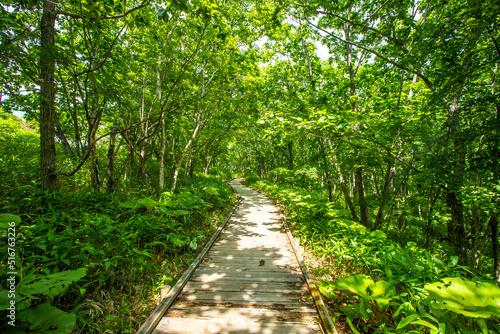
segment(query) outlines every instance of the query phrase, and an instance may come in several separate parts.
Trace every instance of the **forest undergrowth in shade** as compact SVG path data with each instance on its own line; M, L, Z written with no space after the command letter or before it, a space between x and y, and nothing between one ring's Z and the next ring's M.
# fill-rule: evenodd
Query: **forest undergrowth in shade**
M134 333L155 308L158 302L161 288L167 285L173 286L194 259L197 251L212 234L234 200L233 192L225 182L228 175L208 174L195 175L175 193L163 192L159 198L153 196L143 187L128 183L120 184L113 194L97 194L80 179L61 185L61 189L54 194L41 191L36 185L39 160L38 136L28 125L13 117L0 119L1 136L0 159L1 204L0 227L6 231L8 222L15 222L15 245L9 248L15 251L14 260L15 266L11 268L7 259L0 269L1 278L9 278L8 272L16 271L19 278L15 289L17 317L15 328L2 321L1 333L21 333L29 328L31 332L70 333L75 327L75 332L90 333ZM3 289L0 296L3 309L9 306L9 289ZM0 312L2 319L8 319L9 310ZM5 257L9 245L4 243L1 250Z
M244 174L247 183L272 195L283 205L296 233L307 247L316 278L337 322L353 333L498 333L500 313L499 173L500 131L499 69L500 57L500 7L495 0L424 1L416 0L282 0L60 1L0 1L0 239L0 318L16 317L16 330L44 333L132 333L154 308L160 287L173 284L193 259L198 248L235 200L226 180ZM14 329L1 322L1 333Z

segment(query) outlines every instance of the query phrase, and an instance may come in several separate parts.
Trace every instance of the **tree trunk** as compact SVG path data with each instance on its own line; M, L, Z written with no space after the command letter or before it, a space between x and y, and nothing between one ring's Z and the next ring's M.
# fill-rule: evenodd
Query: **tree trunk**
M78 104L77 99L77 91L78 90L74 89L72 95L72 100L73 108L70 108L70 113L73 121L73 125L75 140L76 152L76 156L79 157L81 156L82 143L81 138L80 131L78 123L78 117L77 108ZM73 33L73 26L71 18L68 22L69 24L69 31L70 43L75 53L76 53L75 48L75 43ZM73 79L76 87L78 85L78 80L75 76ZM76 68L74 68L75 73L76 72Z
M360 208L360 220L361 224L371 229L371 224L368 213L368 209L364 191L363 176L363 167L357 167L355 170L355 187L358 197L358 201ZM356 89L355 80L356 72L353 65L352 45L348 43L345 43L345 59L348 67L350 87L350 102L353 112L358 112L358 109L356 97ZM351 27L349 23L345 23L344 28L344 37L347 42L351 42L350 33L350 29ZM360 124L354 124L354 131L360 131ZM361 152L358 151L357 158L361 161ZM348 9L349 13L351 12L351 8Z
M165 175L164 168L165 155L166 147L166 142L165 125L165 121L163 118L161 121L161 147L160 151L159 172L159 184L160 192L162 192L164 188L164 173Z
M55 122L55 133L56 135L59 139L63 147L64 153L68 156L72 158L75 157L75 153L72 148L67 139L61 126L58 114L54 112Z
M424 248L429 248L430 244L430 240L432 232L432 216L434 209L435 204L437 200L440 196L441 191L439 187L436 193L433 198L432 193L432 187L429 192L430 199L429 208L427 216L427 224L426 241L424 245Z
M174 171L172 185L170 191L170 192L174 192L176 188L177 184L178 177L179 171L191 145L196 137L197 133L201 126L200 115L198 115L196 123L196 126L191 137L187 143L176 166Z
M491 236L494 270L494 279L500 286L500 255L498 223L498 214L492 210L490 210L490 219L489 223L491 228ZM499 183L499 136L493 132L490 139L491 151L491 157L493 169L492 172L492 184L498 187ZM495 85L498 68L498 63L497 63L493 72L493 76L491 94L495 96ZM500 106L492 104L491 107L496 107L496 124L500 125Z
M498 220L498 216L495 212L491 211L491 215L490 219L489 224L491 228L491 240L492 244L493 262L494 266L493 271L494 280L500 285L500 256L499 237Z
M339 175L339 182L341 190L344 195L345 202L351 213L352 219L356 221L360 221L359 220L357 216L355 208L351 200L345 179L341 169L337 162L337 160L336 156L333 152L333 146L330 139L327 139L327 143L330 150L330 155L331 153L332 157L333 164Z
M322 153L323 161L324 165L326 182L328 191L329 198L329 202L332 202L333 200L332 187L331 180L328 163L326 157L324 145L322 139L319 139L321 149Z
M293 143L291 142L288 143L289 162L289 168L292 173L293 173L294 167L293 147ZM290 188L293 189L293 178L291 178L290 181Z
M111 130L109 147L108 151L106 175L107 181L107 187L106 189L107 193L111 193L114 189L115 182L113 177L114 173L114 163L115 147L115 143L117 128L112 126Z
M159 183L160 193L163 192L164 186L164 165L166 146L165 120L162 114L161 125L161 143L159 167ZM162 98L161 89L161 81L159 67L157 73L157 91L159 98L160 102ZM160 67L160 58L158 64Z
M466 238L466 232L464 224L463 208L461 200L457 197L457 193L453 190L449 190L447 194L447 203L450 209L451 213L451 219L452 220L448 221L449 227L449 231L451 232L450 239L454 245L456 255L459 256L459 264L464 265L468 265L468 242Z
M99 172L98 167L98 161L96 149L97 147L96 139L96 135L100 121L99 113L98 100L98 96L97 89L94 82L92 102L92 112L88 119L89 127L88 138L88 148L90 151L90 162L91 184L95 192L99 192L100 188Z
M55 58L53 54L53 50L55 46L55 22L56 18L55 11L55 2L49 1L43 2L43 11L40 24L41 44L41 50L39 63L40 69L40 134L41 156L41 189L51 192L57 190L56 158L55 139L55 109L54 105L55 95L54 86L55 64Z
M461 138L461 130L460 117L458 113L458 98L461 90L461 86L455 89L455 97L450 105L449 130L454 139L453 142L453 159L454 166L452 174L449 177L447 199L447 203L451 212L451 219L448 223L448 231L451 232L450 239L454 245L456 255L459 256L459 265L468 265L468 252L469 246L466 237L466 233L462 201L460 197L461 190L463 183L465 168L465 145Z
M360 219L361 217L360 223L366 227L371 229L371 222L369 218L368 209L364 191L363 176L362 167L357 167L355 170L355 180L358 196L358 200L360 208Z
M380 195L380 203L378 211L375 220L374 229L380 229L383 222L382 217L385 206L389 199L390 187L395 171L394 162L391 162L387 167L385 176L384 185L382 191Z

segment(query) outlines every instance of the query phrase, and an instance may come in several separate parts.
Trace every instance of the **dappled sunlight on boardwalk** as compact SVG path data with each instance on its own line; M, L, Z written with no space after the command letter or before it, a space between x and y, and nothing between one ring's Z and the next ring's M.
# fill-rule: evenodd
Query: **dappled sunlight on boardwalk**
M264 196L242 185L236 180L231 183L243 200L229 222L180 294L176 301L169 309L156 328L155 333L281 333L285 334L304 333L320 333L316 310L311 300L310 294L281 223L277 208Z

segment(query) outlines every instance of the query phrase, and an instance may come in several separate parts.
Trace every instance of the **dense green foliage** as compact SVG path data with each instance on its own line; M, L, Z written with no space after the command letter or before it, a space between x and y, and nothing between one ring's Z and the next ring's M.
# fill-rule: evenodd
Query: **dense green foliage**
M2 239L7 240L8 221L16 221L15 268L3 264L0 273L2 278L12 277L7 272L17 271L16 279L16 328L3 323L1 329L2 333L18 333L24 330L44 332L55 325L57 330L51 329L50 333L69 333L77 323L79 328L87 332L132 332L150 313L155 302L151 299L164 284L172 284L182 275L182 271L194 258L197 249L213 231L232 199L232 191L220 175L195 174L177 193L163 192L158 200L151 199L141 187L126 187L112 194L97 194L89 187L61 190L56 194L47 194L36 188L34 171L39 163L38 136L31 130L21 130L21 121L10 117L0 123L8 132L3 132L1 152L0 182L10 186L1 189L2 204L0 211L11 213L0 215L0 232ZM2 318L6 318L10 304L8 281L3 280L0 292L0 306ZM1 245L2 262L7 263L8 243Z
M372 231L357 222L350 220L350 214L341 201L331 203L318 195L297 187L293 190L259 180L255 182L256 176L248 175L245 181L270 195L286 208L287 218L291 223L295 234L317 260L312 262L321 293L330 300L331 310L338 316L344 316L354 332L358 328L367 332L382 333L392 332L401 333L413 332L418 333L431 329L445 333L471 333L475 331L486 333L500 331L497 321L500 311L500 291L497 286L479 277L474 277L472 281L452 277L468 276L469 268L457 264L458 259L455 255L448 259L446 255L448 249L442 248L431 251L418 247L422 240L409 241L411 236L395 241L379 230ZM453 281L452 287L458 290L447 293L439 286L449 287L449 281ZM451 303L449 298L455 298L457 302ZM354 273L366 273L368 276ZM339 290L346 292L339 295Z

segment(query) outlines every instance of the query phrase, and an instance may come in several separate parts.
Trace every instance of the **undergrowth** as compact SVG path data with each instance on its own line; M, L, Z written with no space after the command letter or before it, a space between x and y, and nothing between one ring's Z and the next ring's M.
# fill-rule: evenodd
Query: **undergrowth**
M449 255L447 247L437 248L432 251L422 248L414 241L390 239L384 231L372 231L358 223L349 219L350 213L341 202L330 203L318 195L296 187L292 190L286 186L272 184L250 175L244 182L274 197L284 208L295 237L299 237L311 255L310 263L322 294L326 299L334 318L342 318L354 333L484 333L500 333L500 288L483 277L474 275L468 267L459 266L457 257Z
M20 131L16 120L3 120L0 126L9 130L0 134L0 181L4 186L0 191L0 267L0 319L15 320L15 327L4 321L0 322L0 333L36 332L41 333L133 333L151 313L159 301L160 288L165 285L173 286L196 256L196 250L212 233L234 200L232 191L221 176L224 172L216 171L216 175L197 174L174 194L166 192L154 198L139 187L119 188L114 194L98 194L89 188L79 187L65 187L56 193L48 194L38 190L38 135L29 129Z

